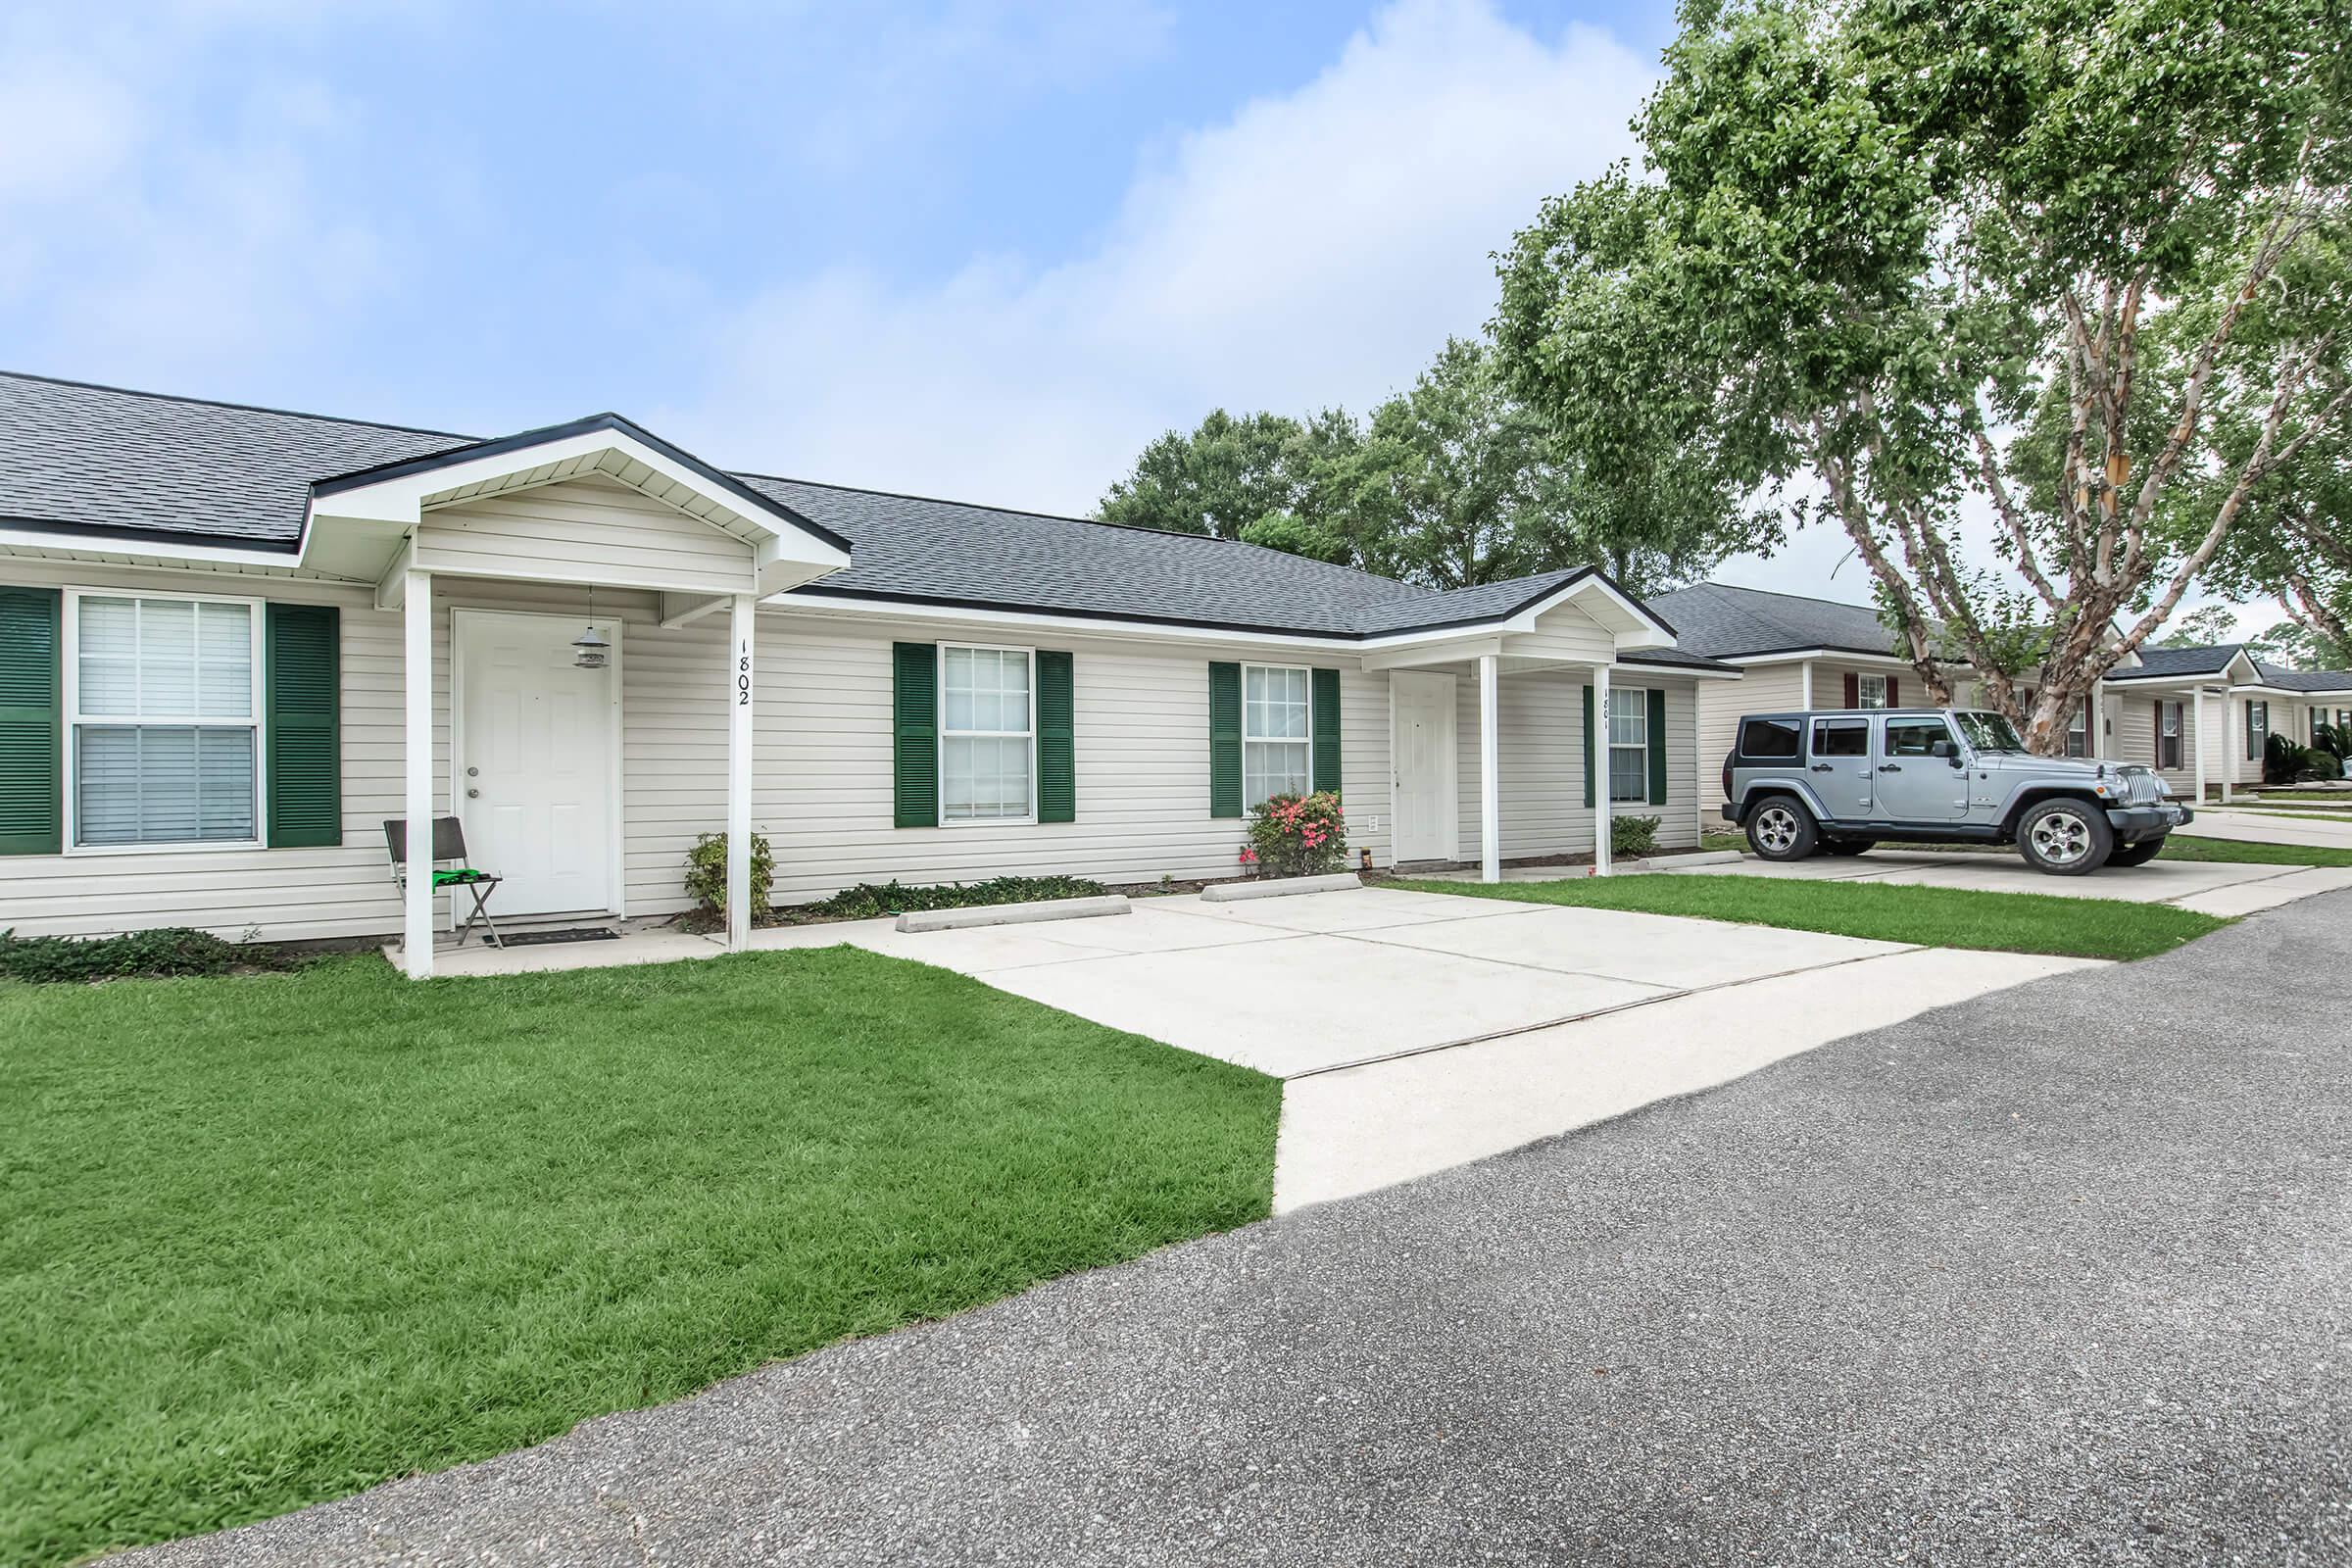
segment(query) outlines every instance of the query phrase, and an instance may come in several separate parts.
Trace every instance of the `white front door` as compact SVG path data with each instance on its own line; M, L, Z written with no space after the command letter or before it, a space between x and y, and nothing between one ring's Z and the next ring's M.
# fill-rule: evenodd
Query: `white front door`
M585 620L460 610L454 612L459 694L453 747L457 806L472 866L505 879L489 905L493 915L614 910L614 784L617 627L607 621L599 627L613 647L614 663L603 669L580 669L573 644Z
M1456 682L1452 675L1401 671L1392 673L1395 769L1395 857L1398 861L1458 858L1458 755L1456 749Z

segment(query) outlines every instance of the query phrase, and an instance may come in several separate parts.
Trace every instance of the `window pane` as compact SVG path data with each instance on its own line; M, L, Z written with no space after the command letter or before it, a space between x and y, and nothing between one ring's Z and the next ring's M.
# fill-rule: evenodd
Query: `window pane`
M1612 745L1610 752L1610 785L1612 802L1646 802L1647 788L1646 748Z
M1609 696L1609 738L1614 745L1641 745L1646 743L1646 693L1640 688L1612 690Z
M254 732L249 728L199 728L183 726L84 725L76 729L76 842L84 845L252 840L256 835Z
M197 716L216 718L251 716L253 689L251 612L247 606L207 603L197 605L197 705L192 710Z
M79 601L76 676L79 711L97 717L171 717L246 718L253 714L252 613L250 606L171 599L84 598Z
M1308 783L1308 745L1303 741L1249 741L1244 748L1245 807L1253 808L1275 794L1306 794Z
M1886 677L1883 675L1861 675L1857 679L1858 706L1865 709L1885 709L1887 705Z
M1891 722L1886 725L1886 753L1893 757L1925 757L1931 755L1932 743L1951 740L1949 730L1941 720L1912 720Z
M1799 727L1793 719L1749 719L1742 724L1739 749L1743 758L1763 760L1794 759L1799 753Z
M1031 813L1030 789L1031 742L1025 738L949 737L943 741L942 797L944 820L1026 819Z
M1868 756L1868 725L1863 720L1817 722L1814 732L1813 756L1820 758L1863 758Z
M1309 732L1309 677L1305 669L1245 666L1244 736L1248 739L1277 740L1292 739L1305 740Z

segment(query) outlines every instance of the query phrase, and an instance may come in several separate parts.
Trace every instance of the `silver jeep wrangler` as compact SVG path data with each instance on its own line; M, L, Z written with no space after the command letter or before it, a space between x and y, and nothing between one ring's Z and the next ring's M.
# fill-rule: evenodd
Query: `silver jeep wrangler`
M1753 852L1767 860L1795 860L1815 854L1859 855L1882 841L2014 844L2030 865L2052 875L2082 875L2103 865L2135 866L2156 858L2172 828L2193 819L2190 809L2172 801L2161 777L2148 767L2031 756L2005 716L1976 710L1892 710L1771 713L1742 716L1722 774L1727 819L1744 827Z

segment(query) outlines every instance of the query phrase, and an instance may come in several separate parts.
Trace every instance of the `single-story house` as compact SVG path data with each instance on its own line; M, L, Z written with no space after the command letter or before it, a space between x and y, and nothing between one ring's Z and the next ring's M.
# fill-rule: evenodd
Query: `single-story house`
M2291 671L2257 659L2240 644L2185 648L2145 648L2125 658L2072 718L2067 755L2157 766L2177 795L2196 796L2261 782L2264 740L2275 730L2308 746L2322 724L2352 725L2352 671ZM1900 706L1919 679L1875 610L1865 606L1713 583L1703 583L1652 597L1647 603L1677 627L1679 649L1741 670L1740 682L1699 687L1698 741L1702 760L1722 760L1741 713L1818 708L1875 709ZM1966 665L1951 665L1957 702L1973 702L1975 684Z
M2307 746L2315 742L2320 727L2352 725L2352 671L2295 671L2262 661L2240 644L2194 646L2143 648L2135 661L2110 673L2106 685L2117 713L2115 760L2157 766L2177 794L2202 798L2216 787L2226 801L2235 786L2261 783L2267 738L2275 732Z
M0 373L0 929L84 935L178 924L273 940L401 934L407 967L421 975L454 913L421 876L394 890L382 823L455 813L503 916L638 917L685 910L684 858L701 834L728 831L739 869L754 828L771 842L779 902L809 901L852 883L1067 872L1124 884L1234 874L1250 805L1282 790L1339 790L1352 845L1384 865L1605 854L1611 810L1658 816L1664 846L1694 846L1712 767L1696 740L1699 691L1738 672L1679 648L1673 622L1589 567L1445 593L1229 541L721 469L613 414L489 439ZM750 916L737 899L729 940L746 941Z

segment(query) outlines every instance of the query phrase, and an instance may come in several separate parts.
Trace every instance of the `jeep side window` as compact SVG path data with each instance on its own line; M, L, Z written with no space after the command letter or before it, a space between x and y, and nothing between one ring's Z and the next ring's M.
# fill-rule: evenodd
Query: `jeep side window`
M1925 758L1933 755L1933 745L1937 742L1951 742L1950 730L1940 718L1888 720L1886 725L1886 755L1891 758Z
M1864 720L1842 719L1824 719L1815 721L1813 736L1813 756L1820 759L1837 758L1867 758L1869 754L1868 723Z
M1800 729L1797 720L1777 718L1749 718L1742 722L1739 749L1741 758L1774 760L1792 760L1799 756Z

